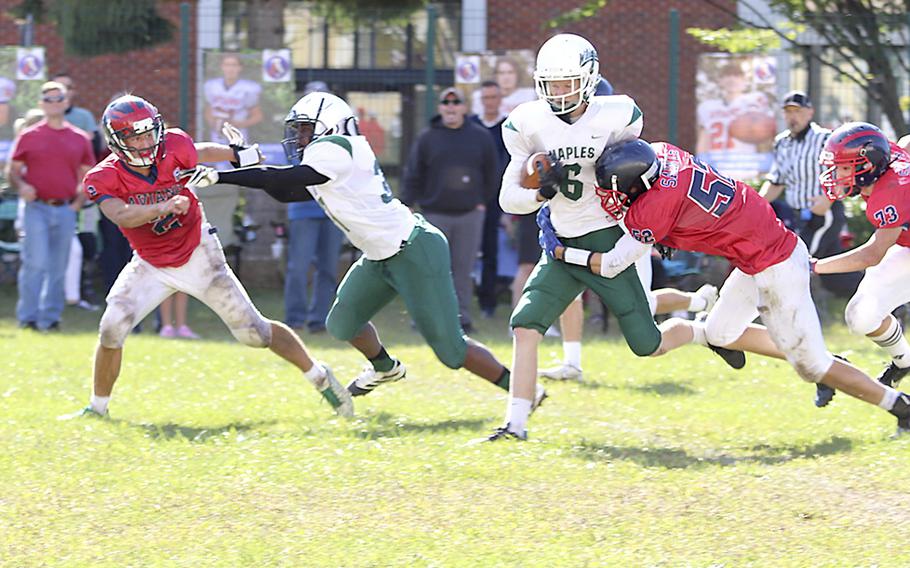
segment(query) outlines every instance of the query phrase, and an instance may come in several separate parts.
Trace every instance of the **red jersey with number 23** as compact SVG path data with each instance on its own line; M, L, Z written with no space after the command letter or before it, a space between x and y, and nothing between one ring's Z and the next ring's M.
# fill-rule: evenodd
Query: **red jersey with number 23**
M903 228L896 242L900 246L910 247L910 183L910 153L891 142L891 149L892 161L888 169L876 182L870 195L862 198L866 201L866 217L876 229Z
M148 177L128 168L125 163L112 154L103 160L86 174L84 181L84 190L92 201L99 203L109 198L118 198L129 204L145 205L165 201L178 194L187 196L190 200L189 211L184 215L168 215L134 228L119 227L121 231L140 257L156 267L177 267L186 263L199 243L202 217L196 196L184 186L184 182L176 180L176 172L181 169L193 168L197 165L198 157L193 141L188 134L178 129L170 129L165 132L163 143L165 147L164 156L152 168Z
M768 202L746 184L720 175L712 168L702 163L686 151L667 143L653 143L653 147L661 163L659 178L651 188L634 201L624 217L624 222L631 236L646 244L658 243L682 250L700 252L724 257L744 273L753 275L788 258L795 248L798 237L781 223Z

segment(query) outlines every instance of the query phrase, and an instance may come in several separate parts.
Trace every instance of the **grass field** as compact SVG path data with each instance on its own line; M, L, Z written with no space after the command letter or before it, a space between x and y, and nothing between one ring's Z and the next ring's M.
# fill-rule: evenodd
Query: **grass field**
M744 371L734 372L706 350L690 347L658 360L637 360L617 337L590 334L585 346L586 383L548 384L551 397L531 420L531 442L464 446L501 423L506 395L466 373L443 368L409 327L397 304L377 321L390 351L408 364L409 378L356 400L358 418L349 423L336 418L297 372L268 352L236 345L213 315L195 304L190 319L207 339L190 343L134 334L127 343L124 368L111 405L112 421L55 419L86 405L98 314L66 312L63 334L48 335L16 330L13 314L14 290L3 287L0 300L0 566L376 566L730 566L908 566L910 440L889 440L896 422L884 412L839 394L826 410L813 408L813 390L782 363L753 357ZM354 350L323 335L303 335L306 344L346 382L363 364ZM875 374L885 362L869 343L833 326L829 346ZM504 360L511 358L504 313L496 320L479 320L478 336ZM253 294L266 315L280 316L280 298L272 291ZM560 342L549 338L540 352L544 364L559 356Z

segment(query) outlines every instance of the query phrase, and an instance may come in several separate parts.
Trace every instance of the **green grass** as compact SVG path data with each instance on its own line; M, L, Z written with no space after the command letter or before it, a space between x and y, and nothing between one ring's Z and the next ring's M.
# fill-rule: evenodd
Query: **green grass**
M356 401L358 418L350 423L336 418L296 371L269 353L236 345L213 315L195 304L190 321L207 339L194 343L163 340L145 333L130 337L111 409L114 421L55 419L86 405L98 314L66 312L62 335L46 335L16 330L13 314L14 291L5 286L0 297L0 566L467 566L793 566L908 566L910 557L904 542L910 523L907 501L910 441L888 439L896 424L886 413L840 394L828 409L814 409L812 391L785 364L752 356L743 372L730 371L708 351L691 347L657 360L637 360L619 338L590 333L585 345L585 384L548 384L552 396L531 421L531 442L464 446L501 423L506 395L464 372L445 369L411 329L397 304L377 320L390 351L408 364L409 378ZM310 349L346 382L363 364L354 350L323 335L303 335ZM829 345L876 374L884 359L869 343L835 327L829 329ZM479 320L478 336L504 360L511 358L504 313L496 320ZM280 298L272 291L253 294L265 314L280 316ZM560 342L549 338L540 350L543 364L560 355Z

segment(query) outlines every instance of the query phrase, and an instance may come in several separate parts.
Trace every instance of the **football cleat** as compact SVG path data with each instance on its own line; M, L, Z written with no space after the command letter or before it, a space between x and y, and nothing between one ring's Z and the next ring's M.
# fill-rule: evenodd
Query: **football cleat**
M504 440L509 441L527 441L527 431L525 430L519 434L509 430L509 425L507 424L498 428L489 436L480 440L482 442L492 442Z
M406 377L406 368L399 360L394 359L393 367L388 371L383 372L377 371L369 364L364 367L364 371L353 380L346 388L352 396L362 396L367 394L380 385L386 383L398 381Z
M744 352L739 350L733 350L718 346L707 344L709 348L718 355L732 368L738 370L744 368L746 360Z
M899 438L910 434L910 417L905 417L903 418L898 418L898 423L896 432L890 438Z
M832 400L836 393L835 389L822 383L816 383L816 394L814 400L815 407L821 408L827 406Z
M354 415L354 408L351 393L338 382L330 368L323 363L327 375L322 379L317 387L325 400L329 402L336 414L345 418L352 418Z
M706 304L705 308L698 311L702 312L710 312L718 298L718 291L717 287L710 284L705 284L693 293L696 297L700 297L704 299Z
M904 377L906 375L910 372L910 367L900 368L892 361L889 365L876 379L880 383L889 387L896 388Z
M564 363L554 367L542 369L538 372L538 377L554 380L565 381L570 380L572 381L583 382L583 370L568 363Z
M57 420L63 421L86 417L84 418L105 419L110 419L109 413L106 409L103 414L96 411L89 405L78 411L73 413L58 416Z
M532 413L539 407L548 396L545 389L541 384L536 384L535 395L530 411Z

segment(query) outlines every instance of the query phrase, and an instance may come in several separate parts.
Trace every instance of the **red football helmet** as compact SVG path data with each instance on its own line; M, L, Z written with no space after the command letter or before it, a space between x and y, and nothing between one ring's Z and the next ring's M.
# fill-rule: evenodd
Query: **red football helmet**
M124 95L109 103L102 116L102 125L108 145L117 156L131 166L144 167L150 166L164 156L164 123L156 107L142 98L131 95ZM130 145L131 139L150 132L152 133L152 144L139 148Z
M862 187L871 185L886 172L891 161L890 143L878 127L864 122L851 122L844 124L833 131L819 156L822 171L819 177L826 194L831 201L858 195ZM850 166L851 170L848 174L838 178L837 166Z

